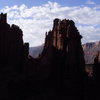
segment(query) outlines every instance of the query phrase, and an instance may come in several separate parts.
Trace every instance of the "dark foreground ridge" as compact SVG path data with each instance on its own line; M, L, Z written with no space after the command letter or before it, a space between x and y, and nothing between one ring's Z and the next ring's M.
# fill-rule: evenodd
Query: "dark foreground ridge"
M81 43L81 39L82 37L75 26L75 24L72 20L68 20L64 19L65 20L55 19L54 21L52 30L46 33L45 43L44 48L42 52L39 56L38 58L32 58L29 54L29 43L24 43L23 40L23 33L21 29L18 26L14 25L10 26L7 22L7 14L0 14L0 90L1 94L0 96L0 100L52 100L50 99L59 100L91 100L91 99L95 100L97 96L97 95L94 96L95 93L91 93L91 91L96 91L97 87L93 87L96 85L95 80L99 79L97 74L96 74L92 77L88 77L85 71L85 66L84 55ZM97 60L95 60L94 66L99 66ZM95 68L95 73L98 73ZM99 58L98 56L96 59Z

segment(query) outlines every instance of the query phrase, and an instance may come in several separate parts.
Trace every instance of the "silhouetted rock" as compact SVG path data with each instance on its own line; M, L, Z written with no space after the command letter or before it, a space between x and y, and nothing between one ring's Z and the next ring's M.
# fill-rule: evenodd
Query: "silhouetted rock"
M23 43L23 33L21 29L17 26L13 24L14 25L9 26L11 25L7 24L7 14L5 14L1 13L0 16L0 63L1 61L0 66L1 70L13 71L22 72L23 68L22 65L23 67L24 58L27 57L28 59L28 51L25 49L28 49L24 47L27 45Z
M1 94L0 96L0 100L8 99L9 96L11 100L11 97L16 95L16 93L17 89L13 90L12 91L12 87L14 88L18 87L18 85L14 85L14 81L18 78L19 80L19 76L21 76L24 71L26 64L27 59L28 61L28 51L29 47L27 46L30 46L25 43L23 43L23 33L21 29L17 26L13 24L13 25L10 26L7 22L7 14L5 14L1 13L0 16L0 90Z
M54 22L52 31L50 31L47 33L46 34L45 43L43 51L40 57L40 63L41 67L40 70L44 70L48 71L48 76L50 75L51 78L55 88L57 89L58 88L62 89L67 92L65 94L66 96L70 95L74 100L75 96L77 99L82 98L81 96L83 95L83 77L85 61L84 60L83 50L81 44L81 40L82 36L79 33L76 27L75 26L74 22L72 20L68 20L64 19L64 20L55 19Z
M46 34L44 47L42 53L36 58L32 58L29 54L29 43L23 43L23 33L21 29L18 26L14 25L10 26L7 22L6 14L0 14L0 72L1 70L0 80L1 84L0 91L2 91L2 95L0 98L7 99L24 99L25 95L27 98L27 100L32 97L32 99L38 100L42 98L43 99L45 98L49 100L51 98L48 98L52 96L55 98L53 99L66 100L64 99L72 100L76 99L77 100L82 100L83 98L84 80L84 76L85 64L82 46L81 43L81 39L82 37L75 26L75 23L71 20L65 20L55 19L53 25L53 29L47 33L46 31Z

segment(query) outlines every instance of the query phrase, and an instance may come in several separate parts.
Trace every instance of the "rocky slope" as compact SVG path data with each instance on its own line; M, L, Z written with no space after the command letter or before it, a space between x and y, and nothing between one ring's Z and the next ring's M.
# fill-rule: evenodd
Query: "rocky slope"
M85 63L88 64L93 64L94 63L94 59L96 56L98 52L99 50L100 52L100 41L96 42L94 42L83 44L84 55L85 59Z
M43 49L44 45L45 44L35 47L30 47L29 50L29 54L34 58L38 57L39 55L39 53L40 55Z

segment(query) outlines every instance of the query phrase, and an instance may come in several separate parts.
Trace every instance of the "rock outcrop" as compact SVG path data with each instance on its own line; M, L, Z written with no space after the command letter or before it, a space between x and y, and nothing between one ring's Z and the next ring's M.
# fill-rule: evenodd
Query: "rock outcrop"
M44 67L44 69L47 69L48 73L50 73L51 80L52 78L55 85L55 88L57 88L59 87L65 90L66 91L67 89L67 93L71 96L73 96L73 98L78 96L78 97L82 96L80 91L82 91L83 79L84 67L85 63L84 59L83 50L81 44L81 40L82 36L79 33L76 27L75 28L75 23L71 20L67 20L65 19L64 20L56 19L54 20L53 29L47 33L46 31L46 35L44 49L41 55L40 56L40 62L41 66L43 64L45 65L43 67L41 67L42 71ZM44 63L45 61L45 64Z
M21 29L17 26L13 24L13 25L10 26L7 22L7 14L5 14L1 13L0 16L0 64L1 68L0 66L1 71L5 70L9 72L15 72L17 71L18 73L23 71L23 63L25 58L28 58L28 51L29 47L27 46L30 46L25 43L23 43L23 33Z

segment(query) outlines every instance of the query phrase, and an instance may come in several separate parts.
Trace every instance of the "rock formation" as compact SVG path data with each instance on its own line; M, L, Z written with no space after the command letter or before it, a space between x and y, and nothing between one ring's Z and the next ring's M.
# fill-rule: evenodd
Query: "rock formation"
M55 93L55 97L59 97L60 96L56 94L60 94L61 98L60 97L61 100L65 98L69 100L74 100L74 99L78 100L82 100L83 96L84 70L84 64L85 66L83 51L81 44L81 39L82 37L75 26L75 24L72 20L68 20L64 19L65 20L55 19L54 21L52 30L48 32L46 32L46 36L45 41L44 48L42 52L39 56L38 58L34 59L33 58L29 56L29 44L27 43L23 43L23 33L21 29L18 26L14 25L10 26L7 22L7 15L5 14L0 14L0 70L4 73L8 72L7 73L6 78L11 73L18 73L16 81L14 76L13 83L11 80L10 83L6 86L5 87L5 91L9 88L6 88L8 86L11 91L11 87L14 92L15 90L15 95L18 94L22 96L26 96L25 92L27 95L31 95L34 97L33 93L39 95L41 90L43 93L44 91L50 93L49 96L51 93L51 89L53 93L54 91ZM21 90L24 91L22 95L20 93ZM4 86L5 80L4 81L2 85L3 86ZM2 79L2 75L1 74L0 79ZM27 76L31 73L33 73L29 76ZM28 90L31 93L27 93ZM34 72L35 74L37 76L34 76Z
M54 22L52 31L46 32L46 35L44 49L41 55L41 59L40 63L46 62L45 63L45 68L43 69L47 69L50 71L48 71L51 75L50 77L52 78L56 88L60 87L62 89L67 90L68 95L73 96L73 98L74 98L78 96L79 98L80 94L82 96L80 91L83 91L81 90L80 90L83 85L83 81L84 65L85 65L83 51L81 44L81 40L82 36L79 33L76 27L75 26L74 22L71 20L67 20L65 19L61 21L60 19L55 19Z
M13 24L14 25L9 26L11 25L7 24L7 14L5 14L1 13L0 16L0 66L2 67L0 67L2 71L5 70L15 72L13 71L17 72L15 71L20 72L22 72L23 68L22 65L23 67L24 58L27 57L28 59L28 50L26 50L30 48L28 47L29 45L26 46L26 42L24 45L23 40L23 33L21 29L17 26Z

